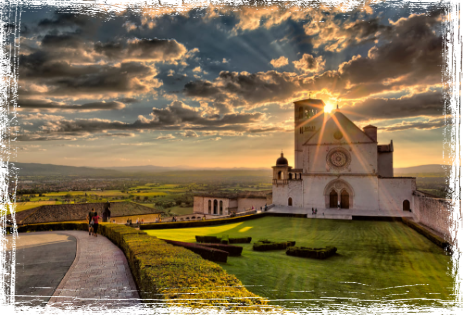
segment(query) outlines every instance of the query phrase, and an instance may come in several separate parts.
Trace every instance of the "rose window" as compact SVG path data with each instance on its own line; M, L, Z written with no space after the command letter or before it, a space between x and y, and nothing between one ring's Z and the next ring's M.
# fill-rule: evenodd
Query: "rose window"
M344 168L348 167L351 161L350 154L343 148L334 148L328 153L327 158L327 162L331 167L332 168L339 170L346 169Z

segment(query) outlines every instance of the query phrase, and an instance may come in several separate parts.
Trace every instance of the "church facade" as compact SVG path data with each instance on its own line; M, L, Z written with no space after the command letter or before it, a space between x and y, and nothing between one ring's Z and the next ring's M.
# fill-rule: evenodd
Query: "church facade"
M413 194L416 189L416 179L409 177L393 177L393 155L394 149L392 139L389 144L377 144L377 127L370 125L360 129L338 109L328 113L324 112L324 101L315 99L301 100L294 103L295 127L294 135L295 167L289 166L287 159L282 154L273 167L273 182L272 197L274 206L288 206L292 207L326 209L334 208L362 210L377 210L399 211L410 210L414 208L414 201Z

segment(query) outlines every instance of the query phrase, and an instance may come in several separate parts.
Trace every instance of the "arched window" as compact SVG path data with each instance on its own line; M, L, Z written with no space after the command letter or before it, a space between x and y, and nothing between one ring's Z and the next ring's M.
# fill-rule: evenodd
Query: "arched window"
M221 199L220 204L220 209L219 207L220 211L219 214L222 215L223 213L223 202Z
M292 180L292 173L289 173L289 179Z
M213 214L217 214L218 203L217 200L214 200L213 206L214 204L214 209Z
M408 200L404 200L403 203L403 210L406 211L410 211L410 202Z
M303 118L303 107L299 107L299 119Z
M211 214L211 200L208 200L208 214Z
M291 196L288 200L288 206L292 206L292 199Z
M281 180L282 178L281 179L282 173L282 171L279 171L278 174L278 179Z

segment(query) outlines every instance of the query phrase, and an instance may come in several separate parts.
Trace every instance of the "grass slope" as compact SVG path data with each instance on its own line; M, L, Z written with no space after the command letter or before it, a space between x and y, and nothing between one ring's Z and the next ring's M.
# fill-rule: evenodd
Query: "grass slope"
M220 265L228 272L237 276L250 291L273 300L275 304L290 306L296 305L302 307L326 302L328 297L336 297L342 301L352 299L401 302L424 305L434 305L438 299L448 300L452 298L453 280L449 273L451 266L451 258L444 251L424 237L400 222L353 221L308 219L276 217L269 217L221 226L181 229L153 230L145 231L160 238L191 242L195 241L195 235L207 235L252 236L254 242L261 238L268 238L275 241L296 240L296 246L321 247L332 245L338 248L337 256L322 260L286 256L284 251L258 252L252 251L252 244L241 244L244 248L243 255L239 257L228 257L228 263ZM282 299L302 299L297 302Z

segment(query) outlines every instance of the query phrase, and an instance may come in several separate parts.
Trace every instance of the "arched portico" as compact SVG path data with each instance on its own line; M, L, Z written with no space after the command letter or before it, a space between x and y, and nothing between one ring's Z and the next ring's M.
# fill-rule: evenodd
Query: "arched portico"
M348 209L352 209L353 205L354 195L355 197L354 191L351 185L345 181L340 179L335 179L330 182L326 185L324 190L325 202L325 208L337 208L338 203L342 208ZM337 196L337 203L334 202Z

